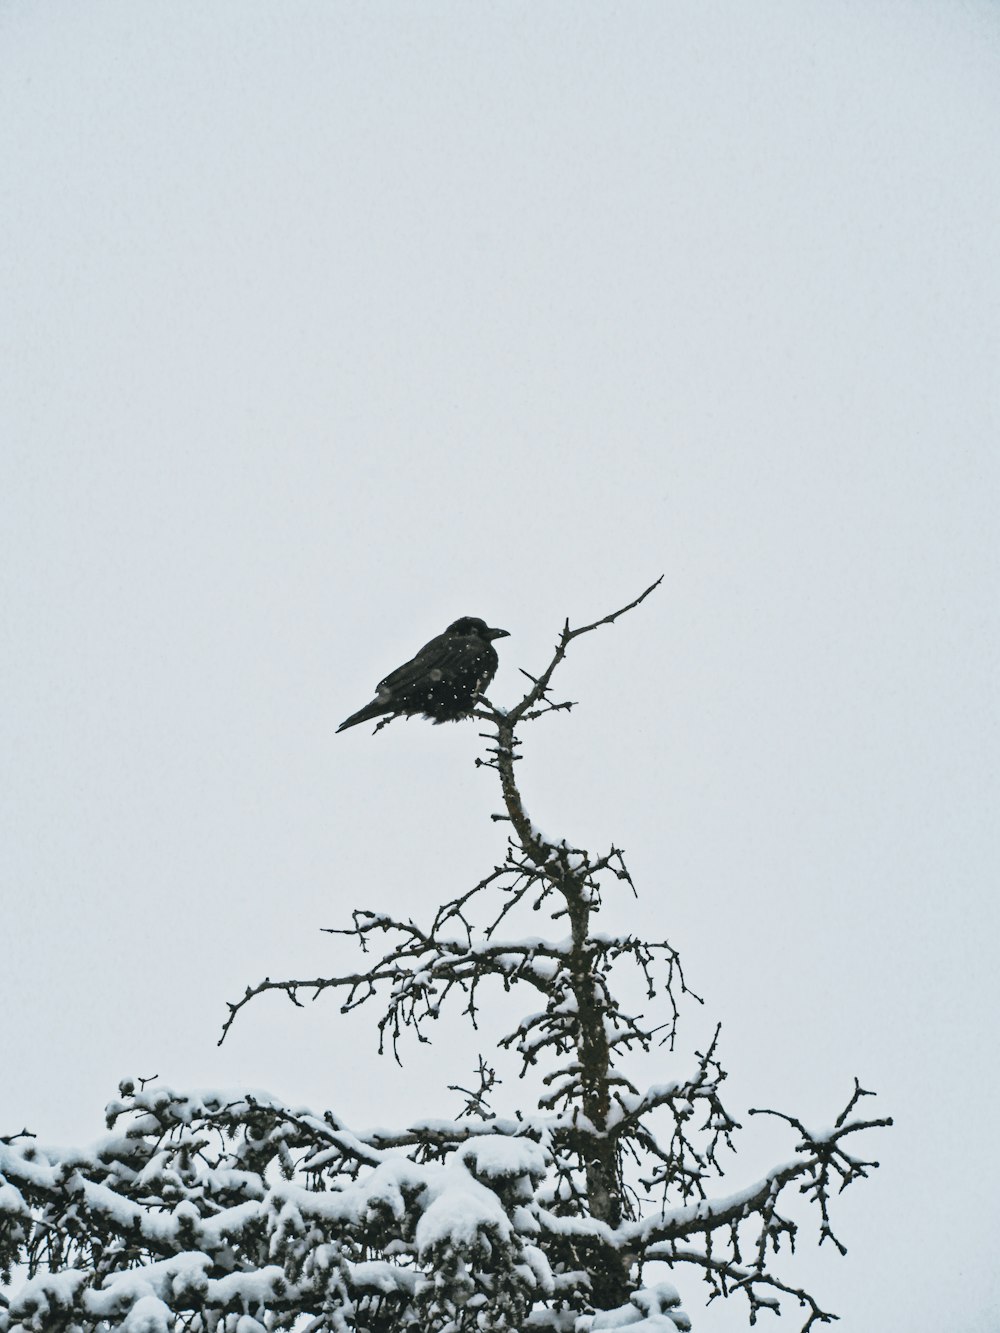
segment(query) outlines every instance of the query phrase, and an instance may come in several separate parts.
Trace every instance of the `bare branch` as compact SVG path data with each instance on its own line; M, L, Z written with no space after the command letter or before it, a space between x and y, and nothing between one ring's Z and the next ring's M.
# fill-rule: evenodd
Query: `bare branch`
M662 575L637 597L623 607L591 623L571 629L568 618L564 623L552 660L538 678L523 670L526 677L534 682L532 687L517 705L505 715L511 725L516 725L530 709L542 700L555 670L566 655L567 648L573 640L606 624L612 624L619 618L642 603L664 580ZM496 720L496 713L491 720ZM566 707L573 705L560 705Z

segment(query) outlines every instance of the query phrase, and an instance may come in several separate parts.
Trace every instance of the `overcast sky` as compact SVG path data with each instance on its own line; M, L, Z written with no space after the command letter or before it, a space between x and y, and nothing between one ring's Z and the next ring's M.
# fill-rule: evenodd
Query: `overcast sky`
M785 1272L842 1315L842 1333L986 1333L1000 1327L997 1037L1000 407L1000 7L972 2L517 4L6 2L0 5L0 895L0 1134L28 1127L59 1143L94 1139L120 1077L152 1074L175 1086L251 1085L368 1125L457 1110L443 1084L466 1081L479 1044L453 1025L399 1069L374 1055L374 1016L341 1020L333 1002L300 1013L273 996L249 1008L217 1050L226 1001L266 974L316 976L346 959L320 927L343 923L354 905L421 914L486 873L503 849L492 774L474 769L476 725L334 731L384 674L460 614L507 627L493 700L508 705L547 658L562 619L593 620L666 575L640 611L574 647L560 684L580 709L544 719L527 738L521 779L529 811L545 831L591 846L624 845L642 898L611 901L604 926L670 936L706 1005L689 1036L720 1019L730 1110L770 1104L822 1123L834 1119L858 1075L898 1126L869 1144L883 1168L839 1202L846 1260L804 1244ZM741 1307L701 1309L702 1288L685 1273L677 1279L698 1333L744 1327ZM779 1133L760 1159L738 1157L723 1189L735 1189L793 1148ZM650 1062L650 1084L686 1070L683 1054ZM487 1022L513 1024L528 1001L507 996Z

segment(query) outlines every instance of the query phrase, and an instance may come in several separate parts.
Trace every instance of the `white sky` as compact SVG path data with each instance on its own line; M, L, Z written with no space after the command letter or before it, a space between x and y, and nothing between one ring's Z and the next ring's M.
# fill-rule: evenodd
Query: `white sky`
M226 1001L265 975L317 975L345 958L317 927L343 923L354 904L417 913L479 878L502 846L489 774L473 772L474 726L332 733L385 673L458 614L478 614L511 630L491 697L506 704L546 658L562 618L589 620L630 599L662 571L665 585L638 613L572 652L561 685L582 707L534 728L521 772L527 803L543 829L593 846L624 845L643 898L612 903L605 926L670 935L707 1007L690 1031L721 1017L730 1109L773 1104L813 1120L833 1119L857 1074L899 1126L870 1145L884 1167L839 1202L847 1260L815 1253L810 1232L791 1275L842 1315L842 1333L998 1328L997 963L1000 412L1000 9L989 3L280 4L6 3L0 8L0 595L4 609L0 662L0 1133L28 1126L59 1142L94 1138L121 1076L158 1074L174 1086L252 1085L371 1124L457 1109L443 1082L465 1082L477 1045L452 1026L400 1071L373 1055L372 1022L262 1000L215 1049ZM698 1283L677 1276L698 1333L744 1326L740 1307L701 1309ZM747 1155L722 1187L733 1190L771 1159ZM497 1031L532 1002L498 1004ZM680 1070L665 1058L647 1069L650 1083Z

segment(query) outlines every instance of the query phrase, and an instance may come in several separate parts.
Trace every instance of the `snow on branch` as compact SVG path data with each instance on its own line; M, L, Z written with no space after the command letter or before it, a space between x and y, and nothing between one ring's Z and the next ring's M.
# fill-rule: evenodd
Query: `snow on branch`
M153 1320L149 1327L207 1329L209 1317L242 1316L287 1329L302 1312L314 1317L316 1329L368 1328L377 1311L389 1327L444 1327L455 1317L462 1328L530 1327L558 1329L560 1303L587 1298L594 1257L625 1256L637 1267L653 1259L700 1265L722 1291L748 1294L753 1309L768 1308L777 1292L791 1293L817 1318L828 1317L803 1293L767 1272L763 1247L794 1239L795 1225L777 1211L782 1189L796 1181L813 1188L837 1160L848 1182L875 1164L847 1154L846 1138L889 1121L844 1119L824 1135L802 1133L796 1157L737 1192L612 1226L569 1204L558 1166L571 1127L565 1118L538 1116L471 1129L461 1120L416 1124L391 1142L380 1133L350 1130L335 1115L288 1107L263 1093L205 1092L187 1095L160 1088L128 1091L108 1107L109 1134L87 1150L61 1151L18 1138L0 1144L0 1258L27 1264L32 1275L0 1314L0 1331L124 1327L128 1314ZM753 1261L742 1258L740 1232L757 1227ZM686 1089L680 1085L645 1094L649 1109ZM422 1160L431 1140L438 1146L433 1160Z

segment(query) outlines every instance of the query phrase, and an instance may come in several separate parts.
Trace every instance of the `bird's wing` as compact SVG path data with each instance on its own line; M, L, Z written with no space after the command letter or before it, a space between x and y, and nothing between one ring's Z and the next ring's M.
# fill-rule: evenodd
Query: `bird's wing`
M473 666L484 650L484 646L476 638L441 635L427 643L413 659L395 670L382 680L377 687L378 691L386 690L395 693L426 680L429 672L436 669L445 677L466 671Z

